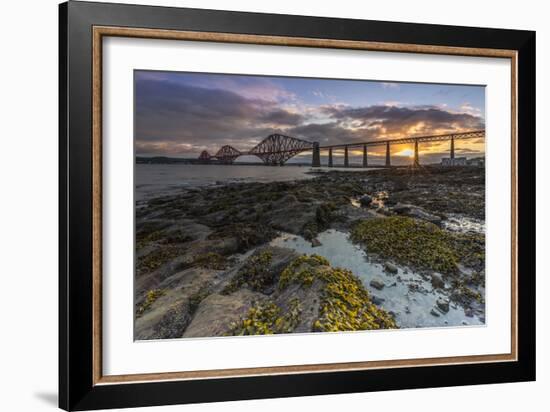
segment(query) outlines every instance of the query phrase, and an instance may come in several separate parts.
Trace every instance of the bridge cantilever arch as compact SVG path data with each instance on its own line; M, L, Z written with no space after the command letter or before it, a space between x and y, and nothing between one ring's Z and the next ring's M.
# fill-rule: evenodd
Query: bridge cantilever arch
M282 165L291 158L302 152L312 151L311 167L321 167L320 155L322 150L328 150L328 167L334 167L333 154L334 150L344 150L344 167L350 167L349 154L349 148L363 148L362 167L368 167L368 147L381 146L386 146L385 161L385 167L391 167L391 145L414 143L413 166L420 167L419 144L425 142L450 141L450 158L455 159L455 140L476 139L485 139L485 130L475 130L466 132L420 136L414 136L396 139L379 139L362 142L320 146L319 142L312 142L297 138L280 134L271 134L249 151L242 152L229 145L224 146L212 157L206 152L201 153L199 160L208 162L213 158L224 164L231 164L241 155L254 155L258 157L267 165Z

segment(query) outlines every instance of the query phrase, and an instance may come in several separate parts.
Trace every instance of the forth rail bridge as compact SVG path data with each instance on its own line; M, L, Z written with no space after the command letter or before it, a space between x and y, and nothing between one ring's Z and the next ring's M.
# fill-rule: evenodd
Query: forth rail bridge
M198 160L205 163L215 160L220 163L231 164L240 156L249 155L254 155L258 157L267 165L282 165L291 158L302 152L312 151L312 167L321 167L320 156L322 150L328 151L328 167L333 167L333 150L344 150L344 167L350 167L348 152L350 148L363 148L362 167L368 167L367 151L369 147L386 145L385 166L391 166L390 145L395 144L414 144L413 166L420 166L419 151L419 143L445 141L450 141L450 158L455 159L455 140L476 139L485 138L485 130L476 130L466 132L424 136L407 137L398 139L382 140L377 140L321 146L318 142L312 142L280 134L271 134L249 151L242 152L229 145L222 146L217 153L212 156L206 151L201 152Z

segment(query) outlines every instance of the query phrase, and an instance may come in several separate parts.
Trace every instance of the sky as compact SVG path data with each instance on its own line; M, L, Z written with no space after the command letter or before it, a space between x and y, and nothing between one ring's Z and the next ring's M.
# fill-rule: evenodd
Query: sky
M483 129L485 120L485 86L412 83L333 79L148 71L135 71L135 147L137 156L163 156L196 158L204 149L213 155L224 145L230 145L241 151L249 150L270 134L278 133L320 143L325 145L438 134ZM422 161L435 162L449 154L449 142L420 143L419 151ZM455 156L477 157L484 154L484 141L473 139L455 142ZM392 158L396 164L409 162L413 154L412 144L406 145L392 145ZM369 162L384 161L385 149L382 145L369 148ZM359 148L350 152L352 162L359 158L362 153ZM290 161L307 161L311 154L303 153ZM344 156L342 151L333 153L336 159ZM254 161L248 155L243 160Z

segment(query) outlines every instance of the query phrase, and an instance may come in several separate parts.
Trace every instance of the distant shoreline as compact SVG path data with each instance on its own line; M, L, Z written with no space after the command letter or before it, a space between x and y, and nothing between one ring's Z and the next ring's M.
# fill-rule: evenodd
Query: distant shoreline
M213 161L206 162L198 159L181 158L161 157L136 157L136 164L167 165L173 164L180 165L212 165L235 166L262 166L281 167L283 166L278 166L266 165L261 162L235 162L230 164ZM364 169L377 168L387 168L388 166L381 164L369 164L366 168L359 164L355 164L351 163L348 168ZM312 167L310 162L286 162L283 167L291 166L296 167ZM336 169L343 169L344 165L335 164L333 168ZM397 164L390 167L406 167L411 166L406 164L405 165ZM328 164L321 164L321 168L328 168ZM436 165L439 163L427 163L424 165Z

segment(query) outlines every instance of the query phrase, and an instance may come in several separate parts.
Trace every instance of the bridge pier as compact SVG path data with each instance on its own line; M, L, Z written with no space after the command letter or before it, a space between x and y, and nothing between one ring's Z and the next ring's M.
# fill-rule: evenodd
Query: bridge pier
M420 166L419 157L418 143L418 139L415 140L414 153L414 158L413 165L414 167L418 167Z
M320 150L319 143L317 142L313 142L313 146L312 163L312 167L319 167L321 166L320 159Z
M450 157L450 159L454 159L455 157L455 150L454 139L454 135L451 139Z
M333 167L333 151L332 146L330 149L329 147L328 163L328 167Z
M363 166L365 169L368 165L367 152L367 145L363 145Z
M387 166L391 166L390 149L390 144L388 141L386 144L386 160L385 165Z
M345 146L344 164L344 167L349 167L349 161L348 152L348 148L349 147Z

